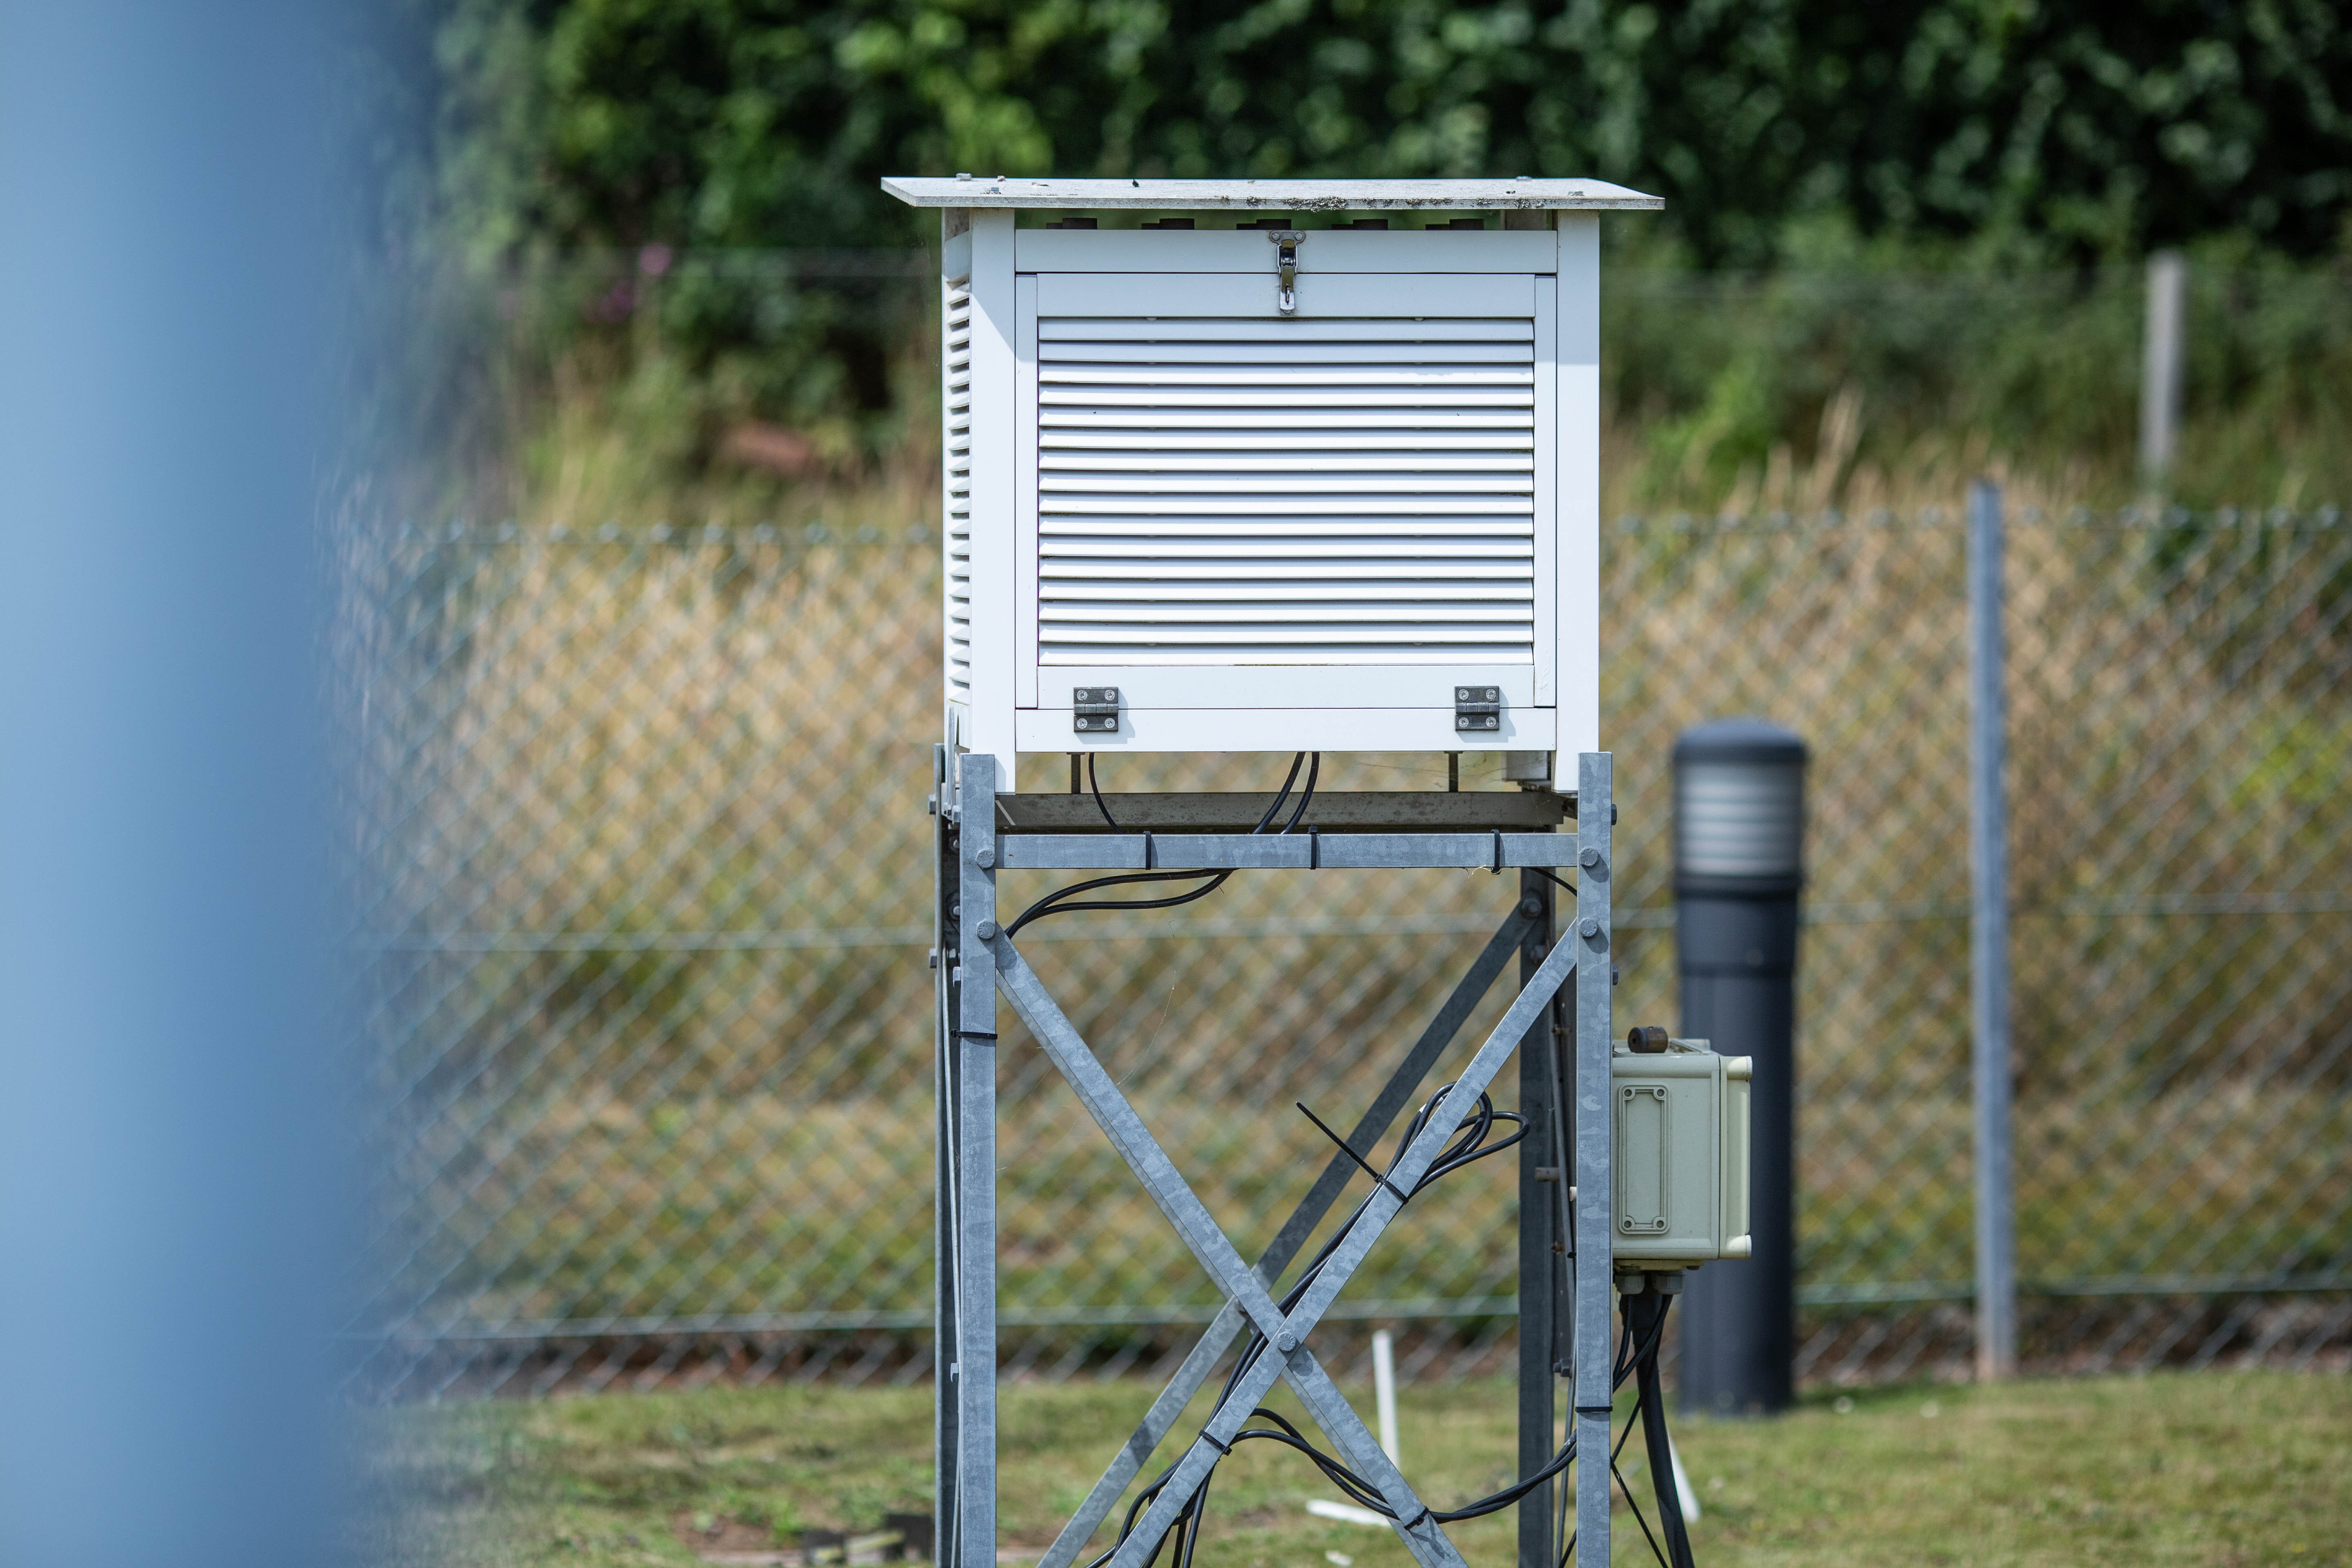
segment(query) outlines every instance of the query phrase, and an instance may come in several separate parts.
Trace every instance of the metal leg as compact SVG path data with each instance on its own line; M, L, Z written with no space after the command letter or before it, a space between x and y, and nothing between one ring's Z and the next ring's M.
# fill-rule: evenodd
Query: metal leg
M1520 1043L1519 1109L1526 1121L1519 1163L1518 1334L1518 1475L1529 1475L1549 1463L1555 1447L1553 1342L1558 1304L1557 1205L1564 1162L1554 1140L1553 1071L1555 1008L1549 1008ZM1521 984L1530 980L1550 949L1553 923L1553 884L1538 870L1521 870L1519 913L1529 921L1520 957ZM1517 1558L1519 1568L1555 1568L1551 1506L1554 1483L1547 1481L1518 1504Z
M958 994L951 975L960 903L956 837L950 818L947 746L935 746L933 775L935 900L931 952L935 970L935 1259L934 1300L935 1486L933 1550L944 1563L955 1539L960 1420L958 1382L950 1373L959 1356L957 1211L954 1180L960 1117L953 1067L957 1046Z
M1396 1514L1395 1530L1422 1568L1462 1568L1459 1554L1304 1343L1450 1138L1453 1119L1438 1117L1398 1155L1391 1173L1287 1313L1270 1289L1346 1185L1354 1166L1335 1155L1255 1267L1246 1265L995 921L996 763L986 755L954 757L943 747L935 780L956 769L957 814L937 837L942 972L939 994L941 1267L937 1304L943 1357L952 1346L938 1412L940 1561L958 1568L994 1568L996 1545L995 1363L995 991L1001 988L1228 1300L1217 1319L1040 1565L1067 1568L1244 1326L1255 1328L1246 1366L1111 1562L1112 1568L1139 1568L1274 1383L1286 1379L1345 1458ZM1401 1110L1514 949L1521 952L1521 991L1455 1082L1461 1105L1487 1090L1514 1050L1523 1052L1522 1265L1521 1468L1540 1468L1554 1449L1551 1385L1563 1320L1571 1320L1579 1464L1575 1487L1581 1561L1606 1563L1609 1539L1610 1258L1611 758L1593 752L1580 757L1578 925L1568 940L1550 944L1554 899L1546 879L1523 874L1520 902L1349 1137L1366 1153ZM1559 1047L1563 984L1576 975L1573 1151L1562 1147ZM1594 1198L1573 1215L1574 1251L1595 1262L1574 1281L1570 1310L1562 1311L1559 1205L1568 1178ZM1549 1485L1524 1501L1520 1527L1521 1568L1552 1568Z
M1610 890L1612 868L1612 758L1604 752L1579 757L1577 924L1567 947L1577 952L1575 1100L1576 1269L1573 1309L1574 1407L1579 1457L1576 1468L1577 1559L1580 1564L1607 1564L1610 1559L1610 1468L1612 1250L1613 1102L1612 1098L1612 966Z
M1227 1302L1042 1559L1038 1568L1069 1568L1218 1363L1246 1320L1239 1306ZM1534 925L1521 907L1506 919L1349 1134L1349 1147L1368 1154L1412 1098L1418 1087ZM1255 1275L1271 1288L1357 1171L1345 1156L1334 1153L1308 1194L1301 1200L1255 1267Z
M986 753L959 757L958 930L954 982L957 1002L955 1065L959 1122L956 1156L958 1329L956 1377L959 1440L955 1561L959 1568L994 1568L996 1547L996 1143L995 920L995 759Z

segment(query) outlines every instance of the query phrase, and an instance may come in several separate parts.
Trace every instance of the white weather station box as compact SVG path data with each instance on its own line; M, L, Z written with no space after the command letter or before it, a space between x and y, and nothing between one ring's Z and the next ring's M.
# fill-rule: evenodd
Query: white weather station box
M1496 751L1575 752L1599 750L1599 214L1661 206L1657 198L1591 180L1228 181L1008 179L960 176L884 180L901 201L942 210L946 721L952 744L994 756L1009 791L1018 752Z

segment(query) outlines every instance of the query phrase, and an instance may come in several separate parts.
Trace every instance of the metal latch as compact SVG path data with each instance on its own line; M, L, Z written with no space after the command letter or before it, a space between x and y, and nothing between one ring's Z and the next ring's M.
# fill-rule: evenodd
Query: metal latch
M1279 281L1277 304L1280 312L1286 315L1295 313L1297 309L1296 287L1297 268L1297 248L1306 237L1304 231L1267 230L1267 238L1278 247L1277 264Z
M1456 686L1455 690L1456 731L1499 731L1502 708L1499 686Z
M1078 732L1117 732L1119 728L1118 709L1119 692L1117 687L1074 688L1074 731Z

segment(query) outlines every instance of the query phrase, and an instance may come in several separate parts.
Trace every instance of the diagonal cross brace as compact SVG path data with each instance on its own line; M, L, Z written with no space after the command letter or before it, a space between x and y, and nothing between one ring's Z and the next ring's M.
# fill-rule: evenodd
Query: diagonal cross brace
M1069 1568L1209 1377L1242 1327L1246 1314L1228 1300L1038 1563L1037 1568ZM1369 1151L1381 1138L1534 926L1532 918L1517 910L1503 921L1347 1137L1350 1149ZM1344 1153L1333 1152L1322 1172L1262 1255L1254 1271L1270 1286L1278 1279L1357 1170Z
M1264 1357L1266 1386L1285 1373L1331 1437L1374 1484L1400 1521L1415 1521L1416 1529L1398 1531L1423 1568L1465 1568L1411 1489L1300 1343L1299 1335L1254 1270L1250 1269L1024 959L1002 935L994 942L999 984L1112 1143L1212 1278L1253 1321L1269 1343L1298 1361L1294 1368L1282 1354ZM1217 1415L1237 1412L1218 1442L1228 1445L1257 1399L1227 1403ZM1139 1533L1114 1559L1115 1568L1129 1568L1134 1548L1146 1537Z
M1288 1332L1284 1313L1255 1273L1250 1269L1043 984L1005 937L994 939L999 984L1077 1094L1080 1100L1145 1186L1146 1191L1221 1289L1238 1304L1270 1342Z
M1288 1316L1283 1315L1255 1272L1246 1266L1008 938L999 934L992 942L1000 986L1213 1279L1259 1326L1271 1346L1256 1359L1184 1456L1135 1530L1113 1557L1111 1568L1139 1568L1150 1545L1165 1534L1183 1503L1277 1377L1286 1377L1351 1463L1375 1485L1396 1516L1394 1527L1423 1568L1460 1568L1461 1558L1302 1343L1402 1205L1397 1192L1413 1190L1443 1151L1454 1131L1446 1118L1435 1117L1403 1150L1395 1164L1394 1184L1376 1186L1360 1216ZM1469 1103L1485 1091L1575 967L1575 945L1563 942L1550 952L1456 1081L1456 1103Z

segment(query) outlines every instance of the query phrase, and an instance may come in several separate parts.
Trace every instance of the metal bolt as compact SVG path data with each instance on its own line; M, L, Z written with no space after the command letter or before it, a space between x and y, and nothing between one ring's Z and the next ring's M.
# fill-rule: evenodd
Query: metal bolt
M1531 895L1522 900L1519 908L1519 911L1523 917L1533 919L1543 913L1543 906L1539 898Z
M1279 1335L1276 1343L1279 1350L1286 1353L1296 1351L1299 1342L1297 1337L1293 1333L1286 1331Z
M992 847L982 847L975 851L973 858L976 865L984 869L992 868L995 862L995 855Z
M1588 868L1597 868L1601 864L1601 857L1597 847L1585 847L1580 857L1580 864Z
M1601 924L1596 918L1588 917L1581 921L1579 928L1582 935L1588 938L1597 938L1601 931Z
M996 922L992 920L982 920L975 928L975 933L981 941L992 941L998 933L999 929Z

